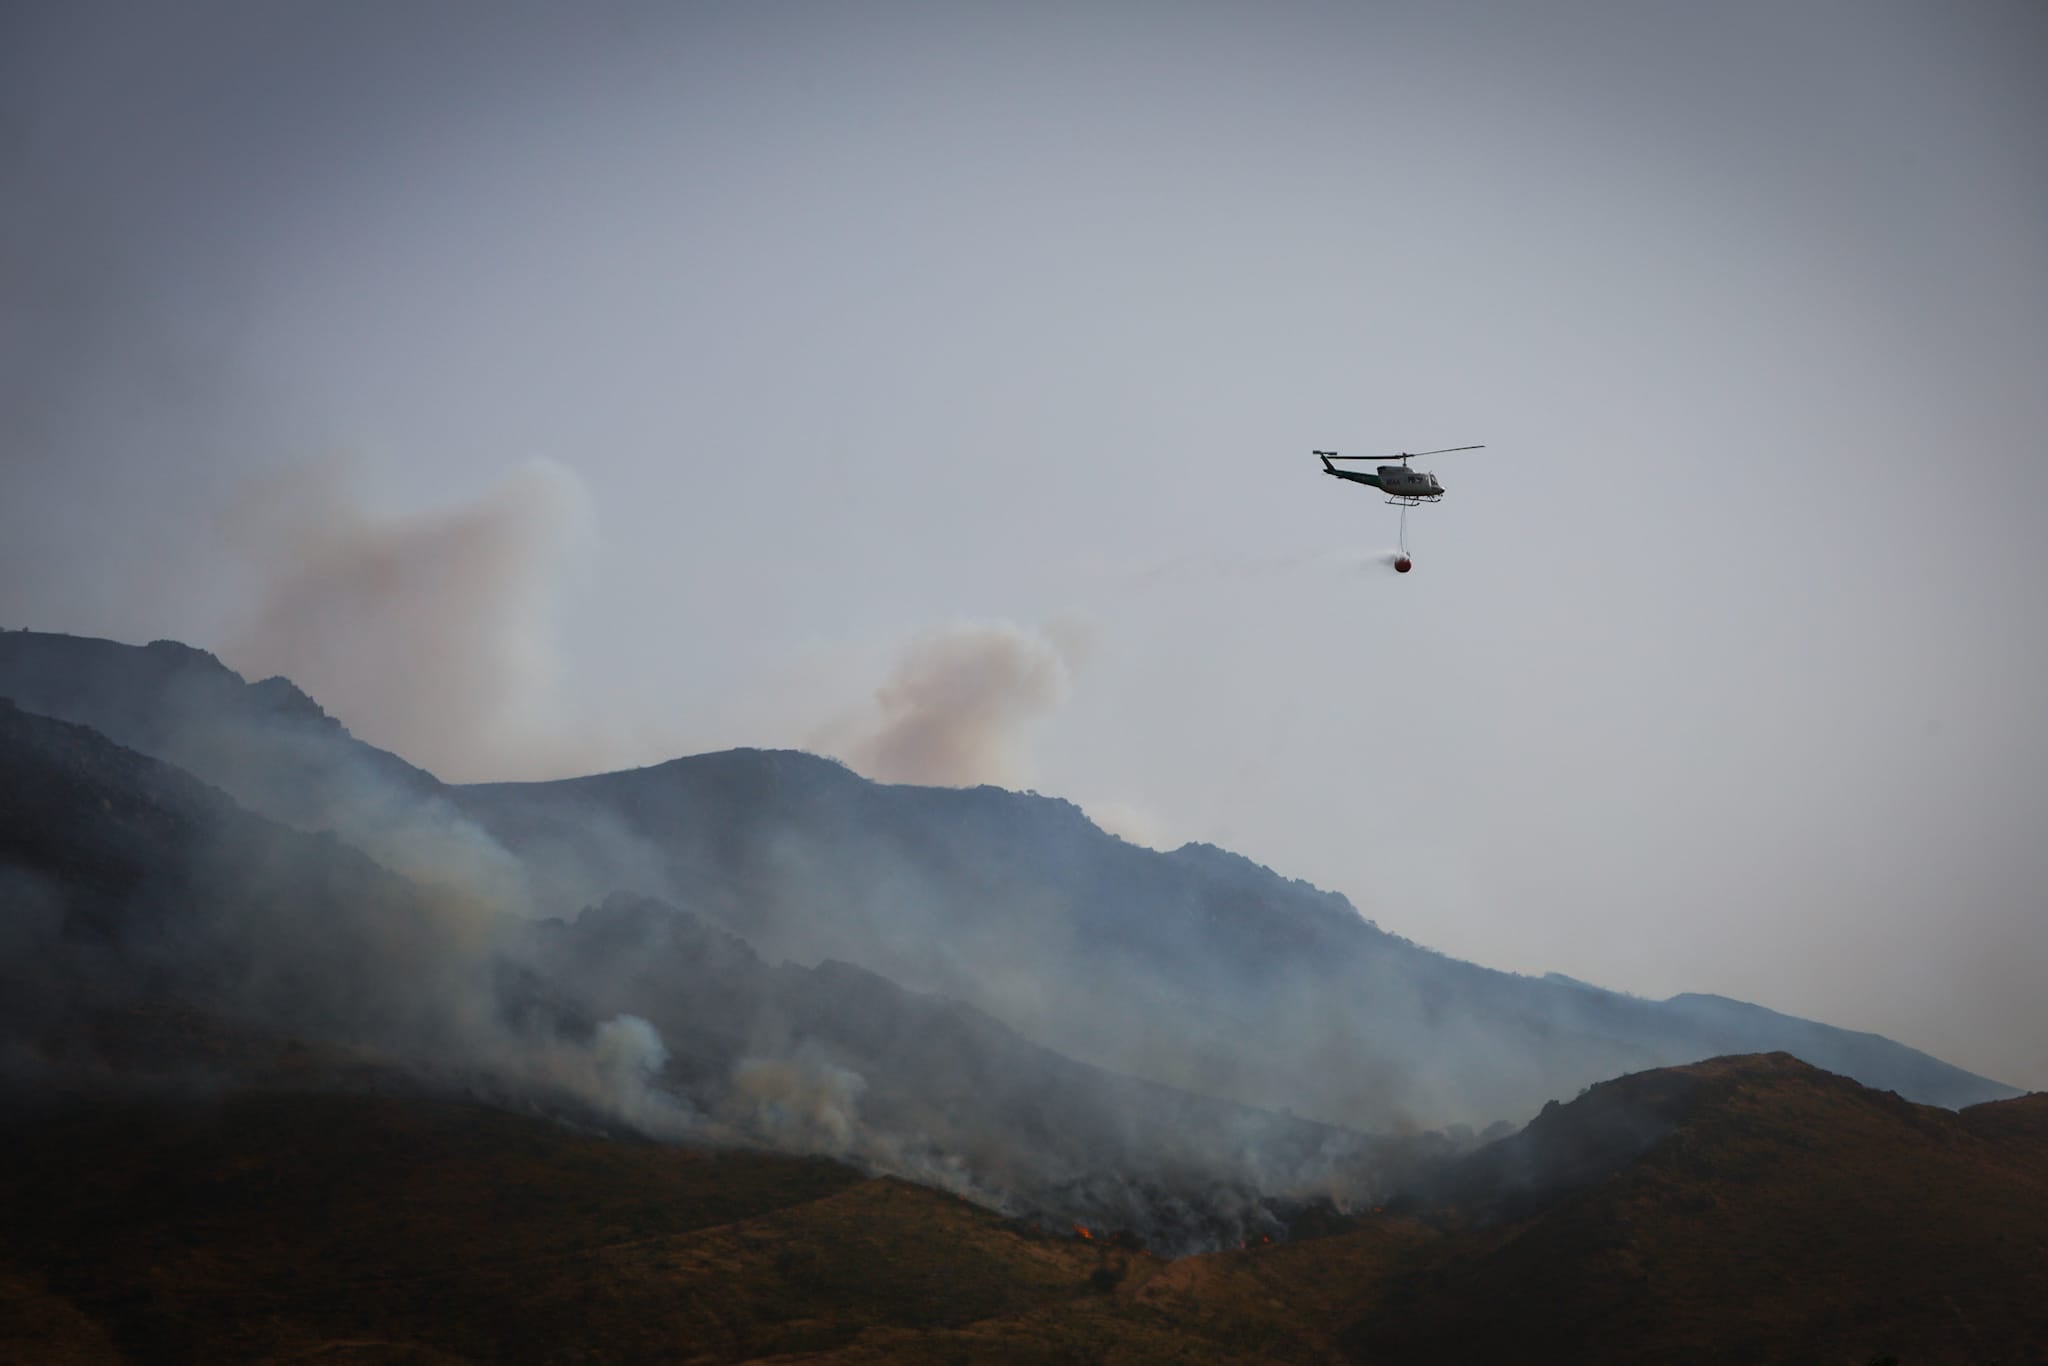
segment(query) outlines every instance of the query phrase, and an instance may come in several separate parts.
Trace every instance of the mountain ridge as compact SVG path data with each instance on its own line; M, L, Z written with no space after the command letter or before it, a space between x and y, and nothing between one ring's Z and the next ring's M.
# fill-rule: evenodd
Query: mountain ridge
M247 684L203 651L0 632L0 694L24 697L194 768L251 808L302 828L329 828L399 871L424 876L455 840L486 883L534 914L564 914L623 890L709 915L774 959L855 962L909 988L968 1000L1056 1051L1125 1074L1356 1128L1527 1117L1547 1100L1623 1071L1736 1051L1784 1047L1873 1083L1951 1106L2015 1092L1892 1041L1689 992L1658 1003L1598 988L1500 972L1424 949L1367 921L1343 898L1208 845L1153 852L1099 831L1072 802L992 788L944 789L874 784L836 761L793 751L741 749L544 783L450 785L354 738L310 701L278 707L287 684ZM426 827L445 835L422 861L416 832Z
M619 1126L695 1146L742 1146L821 1155L918 1180L1008 1212L1138 1227L1155 1246L1185 1251L1241 1237L1247 1227L1282 1234L1292 1213L1331 1189L1369 1196L1423 1150L1106 1072L1030 1041L971 1004L909 991L858 965L770 963L716 922L650 900L616 896L567 920L528 920L409 882L338 839L277 826L174 767L122 748L90 729L0 702L0 945L0 1072L161 1085L208 1075L209 1085L250 1086L307 1049L573 1120Z
M1680 1041L1783 1036L1913 1081L1912 1053L1892 1043L1696 992L1657 1002L1457 963L1366 924L1338 899L1223 851L1147 852L1100 834L1070 804L998 790L885 789L809 755L735 751L576 782L480 793L364 758L289 685L219 685L208 703L145 674L123 723L194 751L259 799L291 777L328 785L300 814L334 812L349 830L294 828L201 776L10 700L0 649L0 1205L0 1354L42 1360L558 1360L1009 1360L1574 1361L2038 1360L2048 1327L2048 1094L1938 1108L1774 1050L1630 1069L1570 1087L1537 1067L1550 1096L1525 1124L1361 1132L1231 1098L1263 1046L1291 1039L1306 1079L1375 1107L1407 1081L1353 1032L1378 1018L1416 1029L1418 1067L1466 1065L1445 1040L1603 1066L1649 1021ZM973 998L1030 990L1156 1073L1214 1065L1189 1088L1066 1054ZM677 900L621 889L553 915L534 870L654 884ZM907 987L875 966L893 956L969 986L961 996ZM858 955L773 956L758 940L831 948L834 934ZM220 680L218 660L164 650L153 660ZM1079 980L1040 985L1048 963Z

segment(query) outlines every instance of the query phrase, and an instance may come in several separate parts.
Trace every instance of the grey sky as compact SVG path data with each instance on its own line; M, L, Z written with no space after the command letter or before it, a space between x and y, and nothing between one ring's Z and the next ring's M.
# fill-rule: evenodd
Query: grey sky
M2048 15L2037 4L1446 5L14 6L0 25L0 622L212 645L246 673L286 668L358 731L452 777L530 776L738 743L874 746L917 670L993 639L1034 689L986 710L1003 743L887 751L1002 755L1002 773L1165 841L1208 838L1347 894L1388 929L1493 966L1573 975L1645 994L1713 990L1899 1038L2015 1084L2048 1088L2048 610L2048 398ZM1451 496L1410 518L1416 573L1385 572L1395 511L1315 473L1311 446L1361 453L1475 442L1489 449L1434 462Z

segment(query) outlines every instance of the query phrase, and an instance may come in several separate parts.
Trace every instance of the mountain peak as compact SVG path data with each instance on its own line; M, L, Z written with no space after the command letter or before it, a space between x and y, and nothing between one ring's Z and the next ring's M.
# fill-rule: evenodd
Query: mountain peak
M345 726L324 710L313 698L284 676L276 675L247 686L250 700L255 707L288 719L307 722L331 728L343 736L350 735Z

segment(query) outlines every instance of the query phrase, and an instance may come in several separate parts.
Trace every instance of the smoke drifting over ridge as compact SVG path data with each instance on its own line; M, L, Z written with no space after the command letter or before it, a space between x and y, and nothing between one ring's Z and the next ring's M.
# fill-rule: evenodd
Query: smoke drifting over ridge
M587 492L573 471L545 461L525 465L470 501L427 511L389 512L369 505L360 471L344 460L307 465L248 484L228 526L230 544L262 573L262 589L225 656L249 677L277 674L303 686L360 736L455 782L553 777L663 761L698 747L678 738L688 728L665 714L598 718L570 700L558 635L560 594L594 528ZM940 626L912 637L866 702L809 731L809 744L881 781L934 786L1026 786L1033 776L1029 741L1069 698L1093 644L1091 629L1075 618L1027 626L1001 620ZM367 829L353 821L347 835L407 875L440 881L432 860L407 853L414 814ZM1167 848L1168 822L1124 794L1086 802L1102 827L1138 844ZM766 717L768 734L735 735L740 743L770 742L807 729L797 714Z
M280 1053L309 1045L330 1065L402 1076L579 1122L617 1123L666 1140L825 1154L928 1182L1012 1212L1050 1207L1094 1220L1119 1207L1135 1222L1152 1204L1130 1186L1136 1176L1186 1184L1190 1197L1161 1215L1166 1247L1208 1246L1257 1216L1276 1188L1320 1187L1336 1159L1364 1163L1368 1144L1350 1135L1328 1152L1323 1132L1192 1095L1176 1098L1047 1053L974 1009L916 994L844 962L812 968L764 962L743 940L701 916L638 898L612 898L569 919L527 920L444 877L431 887L395 875L328 833L298 831L240 808L216 789L93 732L0 704L0 766L39 796L33 807L0 799L0 922L13 952L0 962L0 1079L27 1084L66 1078L214 1089L270 1074ZM405 794L372 790L397 778L352 764L337 775L380 813L405 813ZM249 737L257 749L341 734L258 713ZM1258 1151L1286 1154L1283 1180ZM451 863L472 853L467 840L449 849ZM1173 1123L1191 1105L1205 1122Z
M1051 714L1070 693L1075 642L1008 622L952 626L930 632L910 643L891 676L874 693L874 716L825 741L860 771L880 781L938 786L1022 786L1027 768L1022 744L1029 726Z
M889 676L875 691L867 714L845 719L815 735L812 744L878 781L944 787L997 786L1015 789L1027 786L1032 776L1027 745L1033 729L1049 720L1071 696L1079 669L1095 645L1092 630L1076 620L1061 620L1034 628L1007 622L957 624L928 631L909 642ZM1170 847L1166 822L1139 803L1125 799L1087 800L1084 808L1099 827L1131 843L1157 848Z
M308 834L254 815L185 772L120 748L91 730L38 716L0 699L0 770L37 795L33 807L0 803L0 920L10 952L0 959L0 1071L16 1077L149 1075L155 1065L101 1052L100 1025L148 1034L141 1047L165 1054L164 1080L218 1081L274 1049L278 1038L313 1039L350 1057L564 1099L661 1137L684 1138L697 1122L686 1103L649 1085L667 1058L657 1031L626 1011L579 1016L547 1007L528 982L505 975L505 945L523 923L468 866L489 838L448 812L433 816L385 788L389 781L358 765L340 775L374 811L367 821L419 818L413 852L440 873L431 884L396 875L330 833ZM228 1045L179 1054L179 1020L196 1018ZM167 1029L148 1023L174 1001Z
M561 783L450 788L353 740L280 680L248 685L200 650L15 634L0 638L0 670L23 708L0 707L0 764L22 781L0 795L0 976L27 977L0 995L0 1054L62 1070L96 1010L142 1010L161 985L268 1038L311 1038L514 1103L612 1119L667 1139L824 1153L935 1184L1003 1210L1053 1210L1145 1229L1164 1248L1216 1246L1302 1199L1367 1200L1417 1156L1389 1122L1510 1118L1601 1075L1715 1051L1687 1020L1726 1016L1711 1037L1782 1047L1787 1027L1706 1006L1655 1005L1445 962L1371 928L1342 900L1202 845L1161 857L1103 837L1071 804L1047 797L871 784L812 755L742 750ZM29 707L62 709L187 766L210 788ZM1898 1088L1982 1085L1908 1060ZM1462 1146L1455 1126L1424 1147Z
M314 465L252 487L235 526L237 538L269 580L248 626L228 650L230 660L252 677L283 673L318 695L348 726L452 780L505 776L506 770L540 766L565 750L575 730L560 706L556 590L589 523L588 498L576 475L560 465L535 462L470 504L425 514L383 516L367 507L346 468Z

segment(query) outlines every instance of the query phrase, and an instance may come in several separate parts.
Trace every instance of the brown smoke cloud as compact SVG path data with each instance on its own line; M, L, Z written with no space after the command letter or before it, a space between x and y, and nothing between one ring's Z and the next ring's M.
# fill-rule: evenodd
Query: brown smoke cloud
M574 475L559 466L533 463L470 504L423 514L382 515L367 508L349 471L330 465L307 467L252 488L230 530L266 578L250 624L232 643L229 661L251 679L282 673L301 685L357 734L451 780L507 777L559 742L555 632L556 591L587 518L587 497Z
M880 781L945 786L1022 786L1027 772L1023 744L1028 727L1057 708L1071 689L1071 661L1079 646L1072 632L999 623L961 624L929 632L909 644L889 678L873 695L873 714L824 742L861 772Z
M1069 698L1075 676L1096 647L1095 631L1084 620L1058 619L1034 628L1006 622L958 624L929 631L906 645L888 679L874 692L870 707L852 718L843 718L812 739L812 747L837 755L863 774L880 781L937 786L991 785L1022 789L1032 774L1027 747L1033 731ZM1174 847L1165 822L1145 806L1127 799L1082 800L1083 810L1097 826L1131 843L1162 849Z

